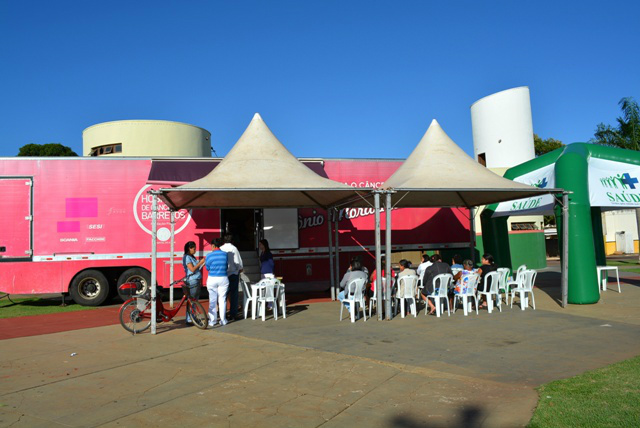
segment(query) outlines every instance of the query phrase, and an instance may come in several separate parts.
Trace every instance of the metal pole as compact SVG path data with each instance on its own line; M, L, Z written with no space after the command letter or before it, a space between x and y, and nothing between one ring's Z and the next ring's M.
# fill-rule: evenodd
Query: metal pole
M561 279L562 295L562 306L564 309L567 305L568 299L568 278L569 256L569 235L568 231L569 223L569 195L564 192L562 198L563 202L562 213L563 214L562 221L563 245L562 252L563 250Z
M330 270L330 278L331 298L332 302L336 300L336 294L334 272L334 262L333 258L332 237L332 213L333 209L328 209L327 212L328 237L328 250Z
M380 224L380 192L374 192L375 216L375 240L376 262L376 282L375 286L376 294L376 300L378 320L383 320L383 313L382 278L381 247Z
M151 334L156 334L156 291L157 269L157 195L154 192L152 202L152 260L151 283Z
M335 284L336 290L340 281L340 274L339 251L340 253L339 244L339 217L336 212L334 217L335 223L335 252L334 250L335 258Z
M469 207L470 225L470 250L471 260L475 269L476 262L475 249L476 232L475 231L475 207Z
M170 283L171 281L170 290L170 307L173 308L174 296L174 288L173 284L174 278L174 258L175 244L174 240L175 234L175 212L172 210L170 210L170 229L171 233L170 250Z
M392 320L391 299L392 294L391 265L391 193L386 191L386 198L385 211L386 217L385 240L385 272L387 288L386 291L386 320Z

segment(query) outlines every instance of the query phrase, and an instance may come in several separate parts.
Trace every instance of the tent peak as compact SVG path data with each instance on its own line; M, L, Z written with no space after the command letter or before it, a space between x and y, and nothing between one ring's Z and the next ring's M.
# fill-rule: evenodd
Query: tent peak
M434 118L431 123L429 127L430 128L434 126L440 127L440 126L437 120Z
M252 121L254 120L258 120L263 121L262 117L261 116L257 111L253 116Z

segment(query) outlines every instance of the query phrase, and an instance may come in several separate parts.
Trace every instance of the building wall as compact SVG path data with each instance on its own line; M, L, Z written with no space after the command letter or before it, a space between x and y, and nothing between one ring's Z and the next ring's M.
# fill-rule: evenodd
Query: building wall
M471 107L472 128L475 159L479 160L480 155L484 154L487 168L508 168L525 162L535 157L529 87L517 87L489 95L475 102Z
M633 239L633 248L635 253L639 253L637 224L636 219L636 214L635 210L616 210L603 213L603 226L605 249L605 254L610 255L615 254L619 249L616 244L616 232L625 232L625 239Z
M113 150L108 154L100 154L100 156L174 156L197 157L211 157L211 134L207 130L191 125L178 122L155 120L125 120L119 121L100 123L87 128L83 132L83 156L90 156L93 149L101 147L108 147L121 144L121 151L117 152Z

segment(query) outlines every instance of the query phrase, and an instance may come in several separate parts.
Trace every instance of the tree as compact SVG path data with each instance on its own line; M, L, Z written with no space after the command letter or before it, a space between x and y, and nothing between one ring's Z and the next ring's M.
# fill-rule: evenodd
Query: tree
M538 135L534 133L534 148L536 156L540 156L546 153L550 152L559 148L564 147L564 145L560 140L556 140L552 138L547 139L543 140Z
M78 156L72 149L68 147L58 143L51 143L47 144L28 144L21 147L17 156L51 157L60 156Z
M631 97L626 97L621 99L618 103L622 111L622 116L617 118L617 128L601 123L597 126L594 137L590 142L597 144L610 146L639 151L640 149L640 109L637 102Z

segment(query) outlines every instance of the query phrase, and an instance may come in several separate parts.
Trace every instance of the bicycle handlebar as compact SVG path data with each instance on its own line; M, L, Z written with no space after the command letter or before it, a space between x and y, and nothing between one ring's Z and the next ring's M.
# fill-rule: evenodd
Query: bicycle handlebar
M186 276L182 278L171 283L169 286L172 286L182 282L186 282L184 281L186 280L188 276Z

